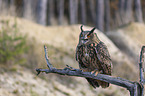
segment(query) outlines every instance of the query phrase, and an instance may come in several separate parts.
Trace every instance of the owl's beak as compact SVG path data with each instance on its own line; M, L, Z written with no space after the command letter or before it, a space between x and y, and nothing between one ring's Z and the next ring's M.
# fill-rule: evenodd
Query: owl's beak
M82 37L81 39L81 43L84 44L86 44L88 42L88 38L86 37Z
M88 40L87 36L83 36L85 37L81 37L81 40Z
M82 45L83 44L86 44L88 41L88 39L83 39L85 40L81 40Z

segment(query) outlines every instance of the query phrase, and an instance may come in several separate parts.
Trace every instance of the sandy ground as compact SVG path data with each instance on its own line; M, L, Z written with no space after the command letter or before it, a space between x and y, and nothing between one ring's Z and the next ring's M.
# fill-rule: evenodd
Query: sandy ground
M107 96L105 95L112 96L127 96L129 95L128 91L125 91L125 89L112 85L109 88L105 89L100 88L94 89L88 85L87 81L82 78L71 77L67 77L56 75L51 74L49 75L42 74L38 76L27 69L23 68L19 68L16 72L8 72L2 71L0 74L0 96L41 96L39 95L48 96ZM23 34L27 34L29 38L28 40L35 40L34 45L37 46L36 49L40 56L39 61L40 61L44 58L42 54L44 54L43 50L43 46L44 44L48 46L48 52L50 60L55 66L59 68L59 67L62 68L67 64L74 67L78 68L78 64L75 60L75 49L77 45L80 31L80 24L76 25L66 26L50 26L48 27L42 26L26 20L18 18L16 18L19 30ZM96 29L95 31L97 32L99 37L107 46L109 50L111 57L113 61L113 75L133 80L134 78L137 82L138 72L137 67L133 64L129 56L127 55L117 47L116 46L113 41L112 41L105 35L101 32ZM140 28L140 27L145 30L145 29L144 25L140 24L132 23L131 25L121 29L119 29L129 36L136 40L138 43L143 42L142 44L144 43L143 32ZM0 17L0 20L10 20L10 23L13 24L15 19L15 18L11 17ZM89 30L92 28L84 25L83 29L85 30ZM137 29L140 30L139 36L136 32ZM39 67L44 66L44 65L40 64ZM2 25L0 22L0 29ZM129 75L131 71L132 75ZM44 64L44 62L40 62L42 63ZM138 38L140 37L141 39Z

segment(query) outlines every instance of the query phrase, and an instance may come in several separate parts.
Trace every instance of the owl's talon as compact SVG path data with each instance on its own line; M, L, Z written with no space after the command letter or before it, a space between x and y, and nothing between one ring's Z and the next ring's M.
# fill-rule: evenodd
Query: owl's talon
M91 74L95 75L96 77L97 75L99 72L96 70L92 71L91 70Z

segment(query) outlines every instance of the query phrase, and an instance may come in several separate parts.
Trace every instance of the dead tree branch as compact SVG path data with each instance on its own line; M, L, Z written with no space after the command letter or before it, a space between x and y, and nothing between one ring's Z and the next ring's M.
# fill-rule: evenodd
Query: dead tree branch
M142 47L140 57L140 61L139 65L140 69L140 82L135 82L124 79L119 77L115 77L107 75L101 74L97 74L97 76L94 76L96 75L89 73L91 72L83 72L82 70L73 68L67 65L64 69L58 69L54 68L50 62L49 61L47 54L47 50L46 46L44 46L45 56L45 60L46 58L47 65L49 69L36 69L37 73L40 74L40 72L45 72L46 74L51 73L56 73L61 75L74 76L80 77L89 78L95 79L103 81L119 86L126 88L128 90L129 90L131 96L143 96L143 92L144 86L143 88L143 83L145 83L145 80L143 76L143 65L142 67L143 59L143 54L145 51L145 46Z

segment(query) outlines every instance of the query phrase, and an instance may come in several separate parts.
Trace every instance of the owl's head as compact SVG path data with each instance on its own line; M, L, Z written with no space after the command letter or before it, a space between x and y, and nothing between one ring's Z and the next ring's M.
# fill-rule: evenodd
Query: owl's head
M95 31L94 33L95 27L89 31L84 31L82 27L84 26L82 24L80 28L81 30L81 32L79 38L79 43L82 45L86 45L91 43L100 41L97 36L96 32Z

